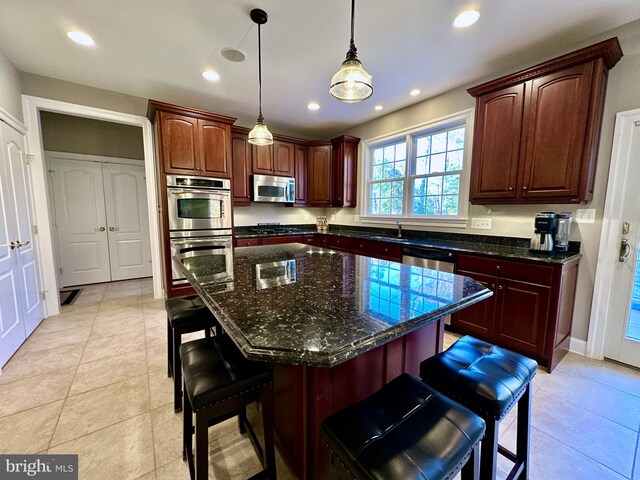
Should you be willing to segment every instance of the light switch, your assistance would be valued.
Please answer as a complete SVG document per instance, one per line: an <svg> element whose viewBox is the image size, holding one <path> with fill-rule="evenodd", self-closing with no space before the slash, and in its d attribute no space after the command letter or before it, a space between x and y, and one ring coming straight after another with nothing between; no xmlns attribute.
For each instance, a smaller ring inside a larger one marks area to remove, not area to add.
<svg viewBox="0 0 640 480"><path fill-rule="evenodd" d="M596 209L577 209L576 212L575 219L577 223L589 223L593 224L595 221Z"/></svg>

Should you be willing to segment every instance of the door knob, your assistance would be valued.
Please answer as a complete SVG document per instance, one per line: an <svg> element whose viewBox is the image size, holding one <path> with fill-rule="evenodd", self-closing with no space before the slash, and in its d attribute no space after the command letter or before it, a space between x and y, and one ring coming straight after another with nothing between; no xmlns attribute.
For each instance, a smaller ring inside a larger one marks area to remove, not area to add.
<svg viewBox="0 0 640 480"><path fill-rule="evenodd" d="M22 242L21 242L18 240L14 242L11 242L15 244L13 248L20 248L24 246L26 246L30 244L30 241Z"/></svg>
<svg viewBox="0 0 640 480"><path fill-rule="evenodd" d="M630 251L630 245L627 239L622 237L619 255L619 262L624 262L626 258L629 255Z"/></svg>
<svg viewBox="0 0 640 480"><path fill-rule="evenodd" d="M109 226L109 231L113 232L118 231L119 231L119 228L111 226L110 228Z"/></svg>
<svg viewBox="0 0 640 480"><path fill-rule="evenodd" d="M4 247L8 246L12 250L18 247L16 245L13 241L8 244L6 244L0 245L0 247Z"/></svg>

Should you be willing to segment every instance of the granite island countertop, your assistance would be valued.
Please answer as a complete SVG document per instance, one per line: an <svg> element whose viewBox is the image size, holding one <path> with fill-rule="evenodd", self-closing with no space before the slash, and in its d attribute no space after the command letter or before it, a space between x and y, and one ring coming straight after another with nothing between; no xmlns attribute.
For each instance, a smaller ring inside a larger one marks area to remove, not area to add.
<svg viewBox="0 0 640 480"><path fill-rule="evenodd" d="M551 264L565 264L577 260L582 257L580 253L580 242L570 242L570 248L568 252L529 252L529 239L513 237L509 237L410 230L404 229L403 238L397 238L397 230L380 228L331 225L327 233L318 233L314 225L278 225L269 227L250 226L246 227L235 227L234 238L249 238L271 236L306 235L329 235L360 239L381 241L399 244L410 247L434 248L454 252Z"/></svg>
<svg viewBox="0 0 640 480"><path fill-rule="evenodd" d="M210 281L220 264L215 255L178 258L187 278L247 358L254 360L331 367L418 329L442 317L492 296L491 291L468 277L295 243L234 249L233 282Z"/></svg>

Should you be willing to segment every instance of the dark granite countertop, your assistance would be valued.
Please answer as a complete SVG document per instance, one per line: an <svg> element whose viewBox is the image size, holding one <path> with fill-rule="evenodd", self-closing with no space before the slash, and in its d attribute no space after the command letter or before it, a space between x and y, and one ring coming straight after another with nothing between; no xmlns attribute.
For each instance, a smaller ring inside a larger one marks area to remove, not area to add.
<svg viewBox="0 0 640 480"><path fill-rule="evenodd" d="M529 251L529 239L523 238L421 231L403 229L403 238L397 238L397 229L389 229L335 225L331 225L326 234L354 238L391 242L413 247L434 248L461 253L465 253L552 264L565 264L581 258L580 249L580 242L570 242L569 252L538 253ZM235 227L234 237L239 238L248 238L268 236L280 236L310 234L325 235L317 232L315 225L276 225L272 226L255 226Z"/></svg>
<svg viewBox="0 0 640 480"><path fill-rule="evenodd" d="M420 328L442 316L459 310L491 296L493 292L467 277L295 243L291 244L241 248L234 251L232 282L212 282L215 272L222 267L215 255L179 258L187 278L243 352L249 359L316 366L333 366Z"/></svg>

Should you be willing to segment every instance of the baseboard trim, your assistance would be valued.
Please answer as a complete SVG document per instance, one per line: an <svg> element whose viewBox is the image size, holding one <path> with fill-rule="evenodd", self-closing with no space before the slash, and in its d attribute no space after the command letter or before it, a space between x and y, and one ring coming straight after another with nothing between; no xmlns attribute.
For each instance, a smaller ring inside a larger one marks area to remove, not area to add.
<svg viewBox="0 0 640 480"><path fill-rule="evenodd" d="M580 355L585 356L587 349L587 341L573 337L571 337L569 351Z"/></svg>

